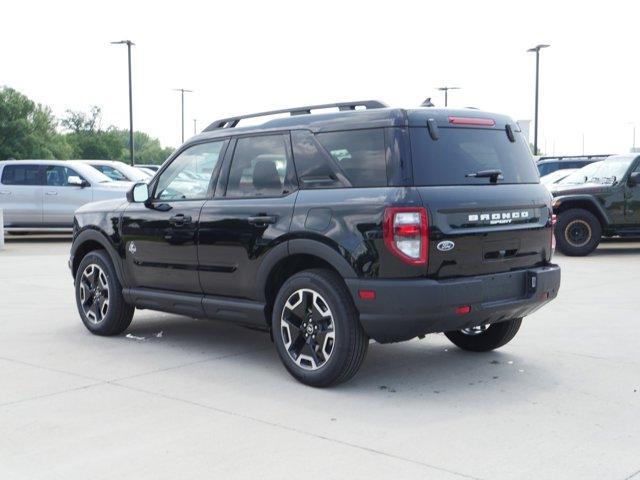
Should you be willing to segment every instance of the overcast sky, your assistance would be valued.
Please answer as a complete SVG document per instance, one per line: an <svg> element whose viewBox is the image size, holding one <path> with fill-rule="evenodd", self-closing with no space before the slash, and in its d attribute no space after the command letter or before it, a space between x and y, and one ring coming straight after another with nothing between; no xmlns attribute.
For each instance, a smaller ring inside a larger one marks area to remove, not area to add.
<svg viewBox="0 0 640 480"><path fill-rule="evenodd" d="M133 39L134 128L159 137L164 146L180 145L180 98L173 88L188 88L196 91L186 96L186 133L192 135L194 117L200 130L213 120L225 116L306 104L372 98L400 107L418 106L429 95L437 106L443 105L443 95L436 88L445 84L462 88L450 93L449 106L470 106L511 115L516 119L533 119L535 55L525 50L541 42L552 45L541 53L540 114L539 147L552 154L582 154L583 133L585 153L628 152L632 142L632 121L638 125L638 145L640 141L640 2L484 1L427 2L383 1L269 1L147 2L121 1L98 2L44 1L3 1L1 34L0 85L8 85L51 107L58 117L67 109L86 110L93 104L103 109L103 124L128 128L126 47L109 45L110 40Z"/></svg>

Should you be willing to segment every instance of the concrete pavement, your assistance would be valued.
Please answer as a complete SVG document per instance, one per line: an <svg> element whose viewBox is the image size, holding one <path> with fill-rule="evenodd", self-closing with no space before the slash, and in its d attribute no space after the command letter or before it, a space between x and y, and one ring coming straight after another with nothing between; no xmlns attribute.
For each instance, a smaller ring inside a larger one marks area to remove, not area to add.
<svg viewBox="0 0 640 480"><path fill-rule="evenodd" d="M362 369L352 382L322 391L298 384L285 372L267 335L226 324L145 311L137 311L127 335L111 338L94 337L83 328L74 305L72 281L66 265L69 245L65 238L9 238L0 258L0 479L60 479L293 478L309 476L327 479L361 478L498 479L640 479L640 315L640 242L606 242L589 258L555 257L563 268L563 282L558 300L526 320L516 339L499 351L483 354L461 352L440 335L393 345L372 344Z"/></svg>

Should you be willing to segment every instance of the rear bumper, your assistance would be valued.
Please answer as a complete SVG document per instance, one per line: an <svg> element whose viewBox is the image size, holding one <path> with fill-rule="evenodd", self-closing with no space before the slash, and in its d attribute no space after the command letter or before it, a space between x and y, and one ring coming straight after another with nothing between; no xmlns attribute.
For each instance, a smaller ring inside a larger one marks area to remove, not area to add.
<svg viewBox="0 0 640 480"><path fill-rule="evenodd" d="M369 336L380 343L403 341L423 334L448 331L523 317L532 313L557 296L560 284L560 266L552 265L490 275L442 280L420 279L411 280L405 279L347 279L346 281L360 315L361 324ZM359 290L375 290L375 299L363 300L359 298ZM465 314L456 313L456 307L471 306L470 312Z"/></svg>

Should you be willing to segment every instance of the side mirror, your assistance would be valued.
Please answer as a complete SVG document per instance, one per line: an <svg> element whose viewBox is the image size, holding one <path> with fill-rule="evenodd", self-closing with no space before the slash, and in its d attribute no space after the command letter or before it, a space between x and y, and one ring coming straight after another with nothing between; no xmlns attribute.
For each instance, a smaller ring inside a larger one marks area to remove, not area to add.
<svg viewBox="0 0 640 480"><path fill-rule="evenodd" d="M632 172L630 176L628 181L628 185L632 187L636 186L636 185L640 184L640 172Z"/></svg>
<svg viewBox="0 0 640 480"><path fill-rule="evenodd" d="M149 198L149 194L148 185L142 182L140 183L136 183L127 193L127 200L132 203L143 203L147 202Z"/></svg>
<svg viewBox="0 0 640 480"><path fill-rule="evenodd" d="M67 181L68 185L75 186L77 186L83 188L89 185L89 183L85 180L84 180L80 177L75 175L67 177Z"/></svg>

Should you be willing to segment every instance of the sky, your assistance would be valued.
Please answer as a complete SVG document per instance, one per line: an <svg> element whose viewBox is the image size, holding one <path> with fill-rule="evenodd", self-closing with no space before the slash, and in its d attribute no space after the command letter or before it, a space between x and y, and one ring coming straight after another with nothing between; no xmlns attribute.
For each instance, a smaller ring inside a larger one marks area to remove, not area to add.
<svg viewBox="0 0 640 480"><path fill-rule="evenodd" d="M126 46L109 44L122 39L134 40L133 61L134 128L158 137L164 146L178 147L181 142L180 94L172 89L185 88L195 91L185 95L185 137L193 135L195 118L199 131L216 118L293 106L351 100L377 99L396 107L416 107L428 96L438 107L444 104L443 94L437 88L445 85L461 87L449 94L449 107L473 107L509 115L517 120L534 119L535 55L525 50L538 44L551 44L540 55L539 148L548 154L594 154L626 152L632 147L634 123L638 130L636 143L640 146L640 2L611 0L606 2L521 0L517 1L332 1L207 1L142 2L112 0L108 2L20 0L3 2L0 35L0 84L17 89L38 102L49 105L57 117L67 110L88 110L93 104L103 108L102 127L128 128L128 96Z"/></svg>

